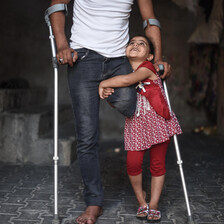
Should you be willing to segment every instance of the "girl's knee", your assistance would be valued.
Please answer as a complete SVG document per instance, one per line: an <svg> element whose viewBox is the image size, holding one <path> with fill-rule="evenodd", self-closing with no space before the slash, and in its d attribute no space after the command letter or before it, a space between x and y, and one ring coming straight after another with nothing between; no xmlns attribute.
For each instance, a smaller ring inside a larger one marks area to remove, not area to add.
<svg viewBox="0 0 224 224"><path fill-rule="evenodd" d="M165 174L166 172L166 166L165 161L167 149L169 142L169 141L162 143L152 146L150 150L150 171L152 176L161 176Z"/></svg>
<svg viewBox="0 0 224 224"><path fill-rule="evenodd" d="M142 173L142 164L145 151L128 151L127 153L127 157L126 166L128 175L135 176L141 173Z"/></svg>
<svg viewBox="0 0 224 224"><path fill-rule="evenodd" d="M141 173L142 173L142 169L141 164L133 162L132 163L128 162L130 163L127 163L127 171L128 175L135 176Z"/></svg>
<svg viewBox="0 0 224 224"><path fill-rule="evenodd" d="M150 170L151 176L155 176L156 177L161 176L166 174L166 170L165 167L161 167L157 168L153 167L150 166Z"/></svg>
<svg viewBox="0 0 224 224"><path fill-rule="evenodd" d="M141 173L142 173L142 164L141 162L134 159L128 159L126 165L128 175L135 176Z"/></svg>
<svg viewBox="0 0 224 224"><path fill-rule="evenodd" d="M165 174L166 173L166 169L165 160L160 160L162 159L156 160L158 159L153 159L149 162L151 162L150 165L150 171L152 176L161 176Z"/></svg>

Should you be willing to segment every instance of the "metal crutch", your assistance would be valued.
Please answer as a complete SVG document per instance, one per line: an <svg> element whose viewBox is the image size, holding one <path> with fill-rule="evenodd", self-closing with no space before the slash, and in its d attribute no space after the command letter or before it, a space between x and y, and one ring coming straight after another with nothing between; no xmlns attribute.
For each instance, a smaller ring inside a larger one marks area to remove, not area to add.
<svg viewBox="0 0 224 224"><path fill-rule="evenodd" d="M54 39L54 37L51 25L49 16L53 13L59 11L65 11L65 14L67 14L67 5L65 4L57 4L48 8L45 12L45 20L49 28L50 37L49 35L49 37L51 45L52 53L52 60L54 72L54 154L53 158L54 164L54 217L52 223L53 224L58 224L60 223L59 219L58 210L58 163L59 159L58 152L58 63L56 57L56 49Z"/></svg>
<svg viewBox="0 0 224 224"><path fill-rule="evenodd" d="M188 195L186 186L184 174L182 164L183 162L181 158L178 141L176 133L173 137L174 138L174 142L177 159L177 163L179 166L180 173L182 182L182 185L184 193L185 199L188 215L188 223L190 224L194 224L193 218L191 212ZM167 100L169 108L170 112L171 110L171 106L168 93L166 82L167 81L163 80L163 86ZM161 63L159 66L159 71L160 75L162 75L164 71L164 67Z"/></svg>

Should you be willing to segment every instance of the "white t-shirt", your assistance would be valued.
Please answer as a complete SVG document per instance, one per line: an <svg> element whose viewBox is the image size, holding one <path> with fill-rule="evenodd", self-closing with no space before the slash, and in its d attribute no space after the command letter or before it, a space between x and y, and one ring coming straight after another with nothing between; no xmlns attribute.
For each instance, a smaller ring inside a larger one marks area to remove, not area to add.
<svg viewBox="0 0 224 224"><path fill-rule="evenodd" d="M95 51L100 54L106 57L117 57L125 55L125 48L129 38L129 19L132 3L133 5L133 0L74 0L73 13L73 25L71 29L71 41L70 45L72 49L85 48L90 49Z"/></svg>

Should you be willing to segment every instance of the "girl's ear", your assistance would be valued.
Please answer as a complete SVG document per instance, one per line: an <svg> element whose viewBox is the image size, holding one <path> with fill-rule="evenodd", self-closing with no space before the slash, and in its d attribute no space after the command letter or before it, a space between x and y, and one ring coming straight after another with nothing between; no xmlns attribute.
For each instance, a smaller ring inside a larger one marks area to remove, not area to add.
<svg viewBox="0 0 224 224"><path fill-rule="evenodd" d="M153 54L149 54L147 58L148 61L152 61L154 57L154 55Z"/></svg>

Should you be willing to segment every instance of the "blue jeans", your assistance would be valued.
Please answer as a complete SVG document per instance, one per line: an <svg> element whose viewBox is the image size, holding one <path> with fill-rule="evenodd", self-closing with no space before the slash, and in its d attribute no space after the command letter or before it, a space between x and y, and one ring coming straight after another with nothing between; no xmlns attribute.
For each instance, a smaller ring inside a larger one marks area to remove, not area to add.
<svg viewBox="0 0 224 224"><path fill-rule="evenodd" d="M107 58L91 50L83 48L77 50L78 54L78 59L73 67L68 67L68 79L70 92L75 119L76 136L77 146L77 155L83 180L85 186L84 193L84 198L87 206L93 205L102 206L103 198L103 189L101 181L98 154L98 143L99 129L98 125L99 121L99 111L100 99L98 93L98 85L103 80L118 75L127 74L133 71L126 57L112 58ZM115 89L115 92L107 100L114 105L116 109L126 116L132 116L135 110L136 104L136 91L134 86L129 87Z"/></svg>

